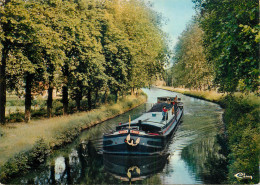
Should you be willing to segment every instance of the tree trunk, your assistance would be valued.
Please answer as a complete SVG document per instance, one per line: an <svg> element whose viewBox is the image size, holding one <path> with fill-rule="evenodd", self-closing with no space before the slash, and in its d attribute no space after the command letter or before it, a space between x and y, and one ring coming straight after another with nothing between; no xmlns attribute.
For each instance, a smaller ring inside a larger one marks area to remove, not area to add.
<svg viewBox="0 0 260 185"><path fill-rule="evenodd" d="M82 97L81 99L81 92L80 91L78 92L77 93L76 97L77 95L76 100L77 111L80 111L81 109L81 105L80 105Z"/></svg>
<svg viewBox="0 0 260 185"><path fill-rule="evenodd" d="M52 112L53 104L52 106L53 102L53 87L54 89L53 80L53 76L50 76L49 81L48 95L47 104L47 115L49 118L52 117Z"/></svg>
<svg viewBox="0 0 260 185"><path fill-rule="evenodd" d="M64 80L62 90L62 95L63 111L63 115L67 115L68 113L68 107L69 103L68 94L68 78L69 74L68 70L68 66L66 63L65 66L64 65L62 72L63 70Z"/></svg>
<svg viewBox="0 0 260 185"><path fill-rule="evenodd" d="M1 124L5 124L5 117L6 99L6 62L9 50L8 46L6 45L4 45L2 51L2 57L0 63L0 122Z"/></svg>
<svg viewBox="0 0 260 185"><path fill-rule="evenodd" d="M81 101L83 98L82 92L83 94L82 90L83 88L82 87L82 83L83 82L79 81L77 82L77 86L80 88L76 90L76 100L77 110L80 111L81 109L81 104L80 106Z"/></svg>
<svg viewBox="0 0 260 185"><path fill-rule="evenodd" d="M99 93L98 95L99 90L97 88L95 91L95 99L94 108L98 107L97 106L98 101L99 97Z"/></svg>
<svg viewBox="0 0 260 185"><path fill-rule="evenodd" d="M4 41L6 42L2 42L2 48L1 55L2 55L0 63L0 124L5 124L5 118L6 100L6 63L8 55L8 53L10 49L10 45L9 41ZM6 24L2 24L1 26L4 33L4 35L5 37L8 32L9 34L9 25L7 25L8 23ZM6 0L2 2L2 8L10 2L10 0Z"/></svg>
<svg viewBox="0 0 260 185"><path fill-rule="evenodd" d="M134 95L134 87L132 87L131 90L131 95Z"/></svg>
<svg viewBox="0 0 260 185"><path fill-rule="evenodd" d="M26 83L25 96L25 121L27 124L30 120L31 116L31 112L32 96L31 91L32 87L32 83L33 75L28 73L27 73L25 78Z"/></svg>
<svg viewBox="0 0 260 185"><path fill-rule="evenodd" d="M91 93L92 93L91 89L89 89L87 94L88 104L88 110L91 110L92 108L92 102Z"/></svg>
<svg viewBox="0 0 260 185"><path fill-rule="evenodd" d="M118 101L118 90L115 90L114 94L115 92L115 103L119 102Z"/></svg>
<svg viewBox="0 0 260 185"><path fill-rule="evenodd" d="M62 95L63 109L63 115L67 115L68 113L68 106L69 102L68 97L68 89L67 85L64 85L62 88Z"/></svg>
<svg viewBox="0 0 260 185"><path fill-rule="evenodd" d="M53 64L51 62L49 58L48 60L49 66L47 72L50 74L49 79L48 95L47 104L47 117L50 118L52 117L53 101L53 97L54 81L54 73L55 69Z"/></svg>
<svg viewBox="0 0 260 185"><path fill-rule="evenodd" d="M103 100L105 100L102 102L106 104L107 102L108 92L107 91L109 90L106 89L104 94L103 96Z"/></svg>
<svg viewBox="0 0 260 185"><path fill-rule="evenodd" d="M125 96L124 92L125 93L124 89L123 91L122 89L121 93L120 93L122 98L126 97Z"/></svg>

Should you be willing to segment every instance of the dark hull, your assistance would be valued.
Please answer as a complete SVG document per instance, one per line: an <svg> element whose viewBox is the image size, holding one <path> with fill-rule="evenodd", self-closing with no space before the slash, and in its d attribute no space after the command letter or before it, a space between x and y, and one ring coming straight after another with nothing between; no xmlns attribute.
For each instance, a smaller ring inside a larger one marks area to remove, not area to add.
<svg viewBox="0 0 260 185"><path fill-rule="evenodd" d="M140 138L141 143L136 146L131 146L124 142L124 141L128 134L121 134L123 135L115 136L106 136L104 137L103 146L104 153L111 154L118 154L141 155L154 154L158 154L163 151L164 148L166 144L166 138L163 136L145 136L131 135L131 137L134 141L138 138ZM111 141L112 139L113 143L114 144L109 145L108 146L106 141ZM122 142L117 142L121 140Z"/></svg>
<svg viewBox="0 0 260 185"><path fill-rule="evenodd" d="M121 134L107 134L103 136L103 153L107 154L126 155L156 155L164 153L166 146L168 143L170 137L177 129L181 119L184 110L179 108L178 111L177 117L170 120L169 121L163 128L160 135L158 134L151 135L151 133L141 134L136 134L130 133L132 129L128 129L127 133ZM126 143L126 139L129 134L131 135L131 139L132 139L134 144L139 138L140 142L135 146L132 146Z"/></svg>

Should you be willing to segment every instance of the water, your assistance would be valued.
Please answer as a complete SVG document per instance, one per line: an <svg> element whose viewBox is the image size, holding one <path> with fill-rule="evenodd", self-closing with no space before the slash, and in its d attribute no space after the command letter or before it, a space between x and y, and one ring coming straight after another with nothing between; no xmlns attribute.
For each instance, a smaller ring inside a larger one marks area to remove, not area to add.
<svg viewBox="0 0 260 185"><path fill-rule="evenodd" d="M54 153L48 160L46 164L22 177L15 178L9 183L36 184L130 184L214 184L226 182L227 166L223 150L219 144L221 140L218 136L218 131L222 124L221 118L222 114L222 109L216 104L190 97L185 96L181 94L153 88L151 89L143 89L148 96L148 104L145 104L125 114L103 123L84 132L70 145ZM172 138L168 147L168 154L161 156L144 157L112 156L102 155L102 144L101 138L103 133L114 129L116 125L121 122L127 122L130 114L132 119L134 119L139 116L149 108L151 104L156 103L157 96L177 96L181 98L184 104L184 114L183 121L175 134Z"/></svg>

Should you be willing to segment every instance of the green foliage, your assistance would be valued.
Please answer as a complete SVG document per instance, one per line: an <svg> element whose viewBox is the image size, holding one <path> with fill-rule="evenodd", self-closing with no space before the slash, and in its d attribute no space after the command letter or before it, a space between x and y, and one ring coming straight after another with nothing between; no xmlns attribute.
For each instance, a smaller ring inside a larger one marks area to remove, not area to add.
<svg viewBox="0 0 260 185"><path fill-rule="evenodd" d="M27 166L28 157L23 154L18 154L13 158L9 160L5 164L1 169L0 173L2 174L0 175L1 179L4 179L9 178L19 174L20 170L26 172L29 168L28 164Z"/></svg>
<svg viewBox="0 0 260 185"><path fill-rule="evenodd" d="M117 97L113 94L109 94L107 98L107 103L114 103L116 98Z"/></svg>
<svg viewBox="0 0 260 185"><path fill-rule="evenodd" d="M165 35L160 29L159 24L161 20L158 15L149 8L144 2L136 0L130 1L120 1L107 1L106 21L102 26L102 33L104 37L102 41L107 64L106 73L110 77L108 82L109 84L109 88L115 91L122 90L129 88L139 88L149 84L155 75L161 72L167 55L167 44Z"/></svg>
<svg viewBox="0 0 260 185"><path fill-rule="evenodd" d="M0 174L0 179L4 180L3 182L8 179L15 176L24 174L25 173L30 169L39 165L43 163L49 153L49 148L47 144L45 143L43 139L39 139L35 144L32 149L26 152L22 152L17 154L12 158L11 158L1 167Z"/></svg>
<svg viewBox="0 0 260 185"><path fill-rule="evenodd" d="M28 153L28 160L29 158L28 164L31 168L32 166L36 167L44 162L46 158L49 154L50 152L49 147L47 143L45 143L43 138L39 138L41 139L37 140L33 147Z"/></svg>
<svg viewBox="0 0 260 185"><path fill-rule="evenodd" d="M177 87L180 86L184 86L187 88L198 88L202 89L202 87L209 89L212 85L213 77L214 75L212 65L207 62L205 57L203 43L202 41L204 33L196 21L193 21L182 34L177 45L175 49L175 54L173 68L169 69L166 75L167 80L167 84Z"/></svg>
<svg viewBox="0 0 260 185"><path fill-rule="evenodd" d="M139 88L149 84L162 71L168 53L166 37L160 27L160 17L146 4L141 0L125 1L111 1L107 0L102 3L96 0L63 1L57 0L50 1L18 0L11 0L1 5L0 38L2 51L6 51L6 57L1 59L7 65L0 66L7 72L0 77L8 80L0 85L15 91L21 96L26 88L26 104L25 102L27 121L31 106L31 93L40 93L47 88L49 93L47 104L48 115L53 108L53 101L50 95L53 88L63 89L63 109L67 108L69 97L76 101L77 110L81 110L81 102L84 98L88 99L88 109L92 108L93 103L98 97L92 100L93 95L103 90L115 95L117 101L119 92L123 94L131 88ZM5 94L0 93L0 100L4 102Z"/></svg>
<svg viewBox="0 0 260 185"><path fill-rule="evenodd" d="M24 100L8 100L6 104L6 106L24 106Z"/></svg>
<svg viewBox="0 0 260 185"><path fill-rule="evenodd" d="M8 120L6 121L12 123L17 122L23 122L24 120L24 114L23 114L19 112L11 114L6 118Z"/></svg>
<svg viewBox="0 0 260 185"><path fill-rule="evenodd" d="M59 100L55 100L53 101L53 105L52 105L54 110L54 114L57 115L61 115L62 113L62 102Z"/></svg>
<svg viewBox="0 0 260 185"><path fill-rule="evenodd" d="M214 64L216 73L215 81L220 87L220 91L227 92L235 92L240 82L245 85L241 86L243 91L257 91L259 84L259 16L259 2L255 0L247 0L233 1L225 0L221 1L209 0L194 0L200 13L200 25L205 33L204 38L204 46L206 49L206 53L207 59Z"/></svg>
<svg viewBox="0 0 260 185"><path fill-rule="evenodd" d="M191 96L215 102L219 103L225 110L223 117L223 120L225 124L224 134L226 139L225 141L221 140L223 138L218 138L220 143L225 148L222 152L226 155L228 155L228 183L237 184L243 184L247 183L256 184L259 182L259 170L258 166L259 162L260 142L259 132L260 130L259 126L260 118L259 114L260 108L260 104L259 97L253 94L254 93L244 95L246 94L237 93L234 95L224 95L218 94L213 96L209 94L214 92L198 91L179 91L179 92L189 96ZM246 173L246 175L254 177L252 180L248 179L240 180L240 181L233 176L240 172ZM170 90L173 88L164 88Z"/></svg>
<svg viewBox="0 0 260 185"><path fill-rule="evenodd" d="M55 140L51 145L52 148L58 148L64 145L72 142L80 133L81 129L80 126L82 125L78 124L81 122L78 120L73 120L64 128L62 128L58 131L57 132L55 139ZM74 123L76 122L77 124Z"/></svg>
<svg viewBox="0 0 260 185"><path fill-rule="evenodd" d="M256 183L259 181L259 170L258 166L259 162L259 154L260 150L259 141L259 124L260 120L259 113L259 102L258 106L252 105L248 98L240 96L240 97L228 96L222 101L225 106L224 121L227 125L228 143L230 152L229 159L230 157L229 172L229 181L233 183L239 183L235 178L234 174L241 172L245 173L248 175L253 176L253 179L248 181L241 181L240 183L249 183L247 182Z"/></svg>

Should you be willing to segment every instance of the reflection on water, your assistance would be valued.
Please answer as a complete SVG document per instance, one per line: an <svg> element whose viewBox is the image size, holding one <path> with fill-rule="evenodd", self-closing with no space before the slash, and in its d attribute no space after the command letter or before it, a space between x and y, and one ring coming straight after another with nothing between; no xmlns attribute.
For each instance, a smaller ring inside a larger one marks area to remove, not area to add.
<svg viewBox="0 0 260 185"><path fill-rule="evenodd" d="M201 179L202 183L212 184L212 183L216 184L223 183L223 182L226 178L227 172L227 163L226 158L223 152L218 143L217 138L203 138L203 139L188 146L184 147L181 154L181 158L186 162L189 167L190 171L194 174L195 174L197 179Z"/></svg>
<svg viewBox="0 0 260 185"><path fill-rule="evenodd" d="M180 94L158 89L143 89L148 95L148 104L143 105L125 114L103 123L83 132L79 138L72 144L56 152L51 156L46 164L39 169L32 171L27 175L12 180L10 183L29 184L130 184L161 184L187 184L224 183L226 179L227 175L225 151L220 147L221 139L218 135L218 127L222 124L221 120L222 110L218 105L205 101L185 96ZM176 96L181 97L184 104L184 115L182 123L170 142L167 155L159 156L140 157L134 156L116 156L102 155L101 148L102 150L102 134L115 128L121 122L127 122L130 114L133 120L139 116L149 108L151 104L156 103L157 96Z"/></svg>
<svg viewBox="0 0 260 185"><path fill-rule="evenodd" d="M104 166L106 171L112 174L113 176L122 181L129 181L131 182L145 179L150 176L162 171L167 161L167 159L169 155L167 154L163 155L143 156L136 156L116 155L112 155L104 154L103 157Z"/></svg>

